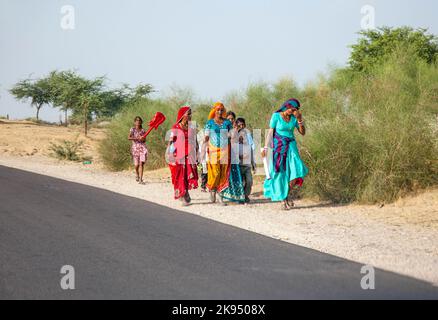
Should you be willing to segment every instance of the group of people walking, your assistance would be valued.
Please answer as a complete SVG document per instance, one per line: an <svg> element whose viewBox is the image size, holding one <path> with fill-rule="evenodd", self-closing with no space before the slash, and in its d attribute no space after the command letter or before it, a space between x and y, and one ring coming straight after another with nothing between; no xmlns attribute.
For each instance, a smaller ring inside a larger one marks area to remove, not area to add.
<svg viewBox="0 0 438 320"><path fill-rule="evenodd" d="M210 202L226 205L225 200L243 203L249 203L253 181L252 174L256 170L256 166L254 157L255 147L251 133L246 127L245 118L239 118L231 111L227 112L224 105L220 102L216 102L212 108L205 123L203 137L198 139L197 130L191 122L192 110L189 106L184 106L179 109L175 123L172 127L166 151L166 158L170 169L172 182L174 189L174 198L180 200L185 207L191 203L189 191L198 188L198 164L202 164L201 175L201 189L205 192L210 192ZM267 139L261 153L262 157L270 159L264 185L264 196L276 202L281 202L281 209L286 210L292 209L294 192L300 188L308 171L300 157L294 135L295 128L300 134L305 135L304 121L300 111L300 102L296 99L290 99L285 102L271 117ZM130 129L129 139L133 141L131 150L135 165L138 183L143 183L143 167L147 157L147 150L142 136L141 118L136 117L134 127Z"/></svg>

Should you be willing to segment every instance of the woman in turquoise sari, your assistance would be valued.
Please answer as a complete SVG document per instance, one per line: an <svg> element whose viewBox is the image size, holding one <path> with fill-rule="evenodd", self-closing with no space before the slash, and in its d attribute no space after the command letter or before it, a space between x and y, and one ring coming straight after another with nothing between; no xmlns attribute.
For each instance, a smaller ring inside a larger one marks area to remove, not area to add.
<svg viewBox="0 0 438 320"><path fill-rule="evenodd" d="M289 99L272 115L270 123L270 128L262 154L263 159L267 154L268 146L272 146L272 156L269 162L269 174L264 183L264 196L274 201L282 201L282 210L290 210L294 204L290 196L291 191L302 186L304 177L307 175L308 171L299 154L296 141L294 135L295 128L300 134L305 135L305 130L304 123L300 110L300 102L296 99Z"/></svg>

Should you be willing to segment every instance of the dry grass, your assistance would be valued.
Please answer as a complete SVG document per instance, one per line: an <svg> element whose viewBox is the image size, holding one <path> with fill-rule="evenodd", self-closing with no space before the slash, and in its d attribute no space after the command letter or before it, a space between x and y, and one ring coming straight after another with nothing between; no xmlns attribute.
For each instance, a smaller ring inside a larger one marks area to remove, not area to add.
<svg viewBox="0 0 438 320"><path fill-rule="evenodd" d="M97 146L100 141L105 138L105 134L104 129L92 128L86 138L83 134L81 127L75 126L64 127L55 125L39 124L29 121L14 121L0 120L0 155L25 156L41 155L45 156L49 156L51 152L50 148L53 143L58 145L64 141L77 141L82 144L81 148L83 152L83 156L93 158L93 162L100 162L99 154L97 151Z"/></svg>

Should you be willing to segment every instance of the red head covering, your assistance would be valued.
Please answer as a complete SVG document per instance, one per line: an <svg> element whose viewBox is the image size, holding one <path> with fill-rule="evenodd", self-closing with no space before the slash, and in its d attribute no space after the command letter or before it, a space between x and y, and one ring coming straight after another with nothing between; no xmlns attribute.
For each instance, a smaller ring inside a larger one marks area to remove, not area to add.
<svg viewBox="0 0 438 320"><path fill-rule="evenodd" d="M190 106L184 106L180 108L178 112L176 122L175 124L178 124L182 119L185 114L191 109Z"/></svg>

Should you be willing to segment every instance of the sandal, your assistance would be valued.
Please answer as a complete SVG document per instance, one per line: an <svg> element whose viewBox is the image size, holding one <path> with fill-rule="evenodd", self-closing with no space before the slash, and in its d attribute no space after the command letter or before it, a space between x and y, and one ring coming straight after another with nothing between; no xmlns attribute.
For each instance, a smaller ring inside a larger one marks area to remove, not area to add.
<svg viewBox="0 0 438 320"><path fill-rule="evenodd" d="M183 197L179 198L179 199L181 202L182 206L189 206L189 202L187 202L187 200Z"/></svg>
<svg viewBox="0 0 438 320"><path fill-rule="evenodd" d="M294 202L293 199L295 199L299 190L295 188L291 190L290 191L287 198L286 197L286 202L287 204L290 208L291 210L294 206Z"/></svg>
<svg viewBox="0 0 438 320"><path fill-rule="evenodd" d="M283 201L282 202L280 208L281 210L286 211L292 209L289 206L288 202L289 201L285 200Z"/></svg>
<svg viewBox="0 0 438 320"><path fill-rule="evenodd" d="M139 176L136 176L136 182L139 182L140 178Z"/></svg>
<svg viewBox="0 0 438 320"><path fill-rule="evenodd" d="M145 185L146 183L142 180L140 180L139 183L141 185Z"/></svg>

